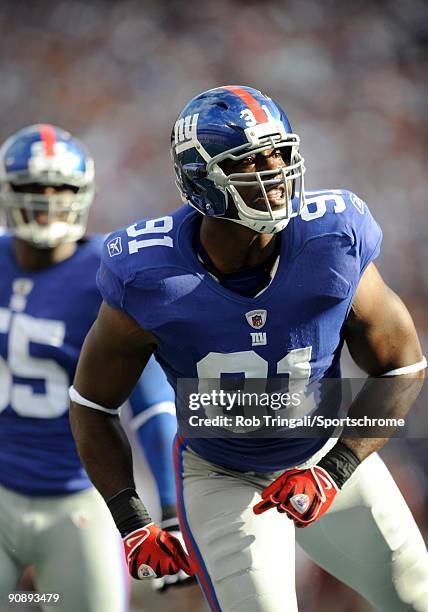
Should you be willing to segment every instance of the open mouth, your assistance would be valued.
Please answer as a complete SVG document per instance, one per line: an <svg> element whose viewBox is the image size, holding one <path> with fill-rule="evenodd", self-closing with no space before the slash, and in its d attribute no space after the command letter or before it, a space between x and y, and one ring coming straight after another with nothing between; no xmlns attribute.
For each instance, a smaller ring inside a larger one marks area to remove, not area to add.
<svg viewBox="0 0 428 612"><path fill-rule="evenodd" d="M276 203L285 203L285 191L284 187L278 187L276 188L268 191L267 194L267 198L269 202Z"/></svg>
<svg viewBox="0 0 428 612"><path fill-rule="evenodd" d="M285 186L277 186L267 191L266 195L270 205L272 209L282 208L286 203L285 200ZM266 206L266 201L263 194L256 198L255 203L264 203Z"/></svg>

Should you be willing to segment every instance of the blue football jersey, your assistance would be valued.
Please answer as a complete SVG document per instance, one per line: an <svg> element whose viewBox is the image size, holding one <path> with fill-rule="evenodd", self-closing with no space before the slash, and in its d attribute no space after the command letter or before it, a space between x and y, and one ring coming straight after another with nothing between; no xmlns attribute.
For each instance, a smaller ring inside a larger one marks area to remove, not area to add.
<svg viewBox="0 0 428 612"><path fill-rule="evenodd" d="M235 374L250 379L262 379L306 374L311 381L340 376L341 330L351 306L353 296L364 269L380 253L381 231L365 204L353 193L343 190L307 192L305 208L300 217L294 218L282 232L279 262L274 276L267 288L254 297L243 296L222 286L207 271L194 252L193 240L200 223L200 214L186 205L171 215L138 223L110 235L105 243L98 279L98 284L104 299L110 306L124 311L158 338L157 358L174 389L181 378L215 378ZM210 461L240 470L262 472L282 469L302 463L320 449L326 440L317 438L258 439L250 438L192 438L188 440L190 447ZM184 409L177 396L177 412Z"/></svg>
<svg viewBox="0 0 428 612"><path fill-rule="evenodd" d="M23 494L35 496L56 495L77 491L92 486L80 463L69 425L68 414L68 388L73 379L82 343L97 314L101 301L95 280L96 272L99 265L102 237L96 237L81 241L72 257L48 268L32 272L21 269L13 256L11 235L0 236L0 484Z"/></svg>

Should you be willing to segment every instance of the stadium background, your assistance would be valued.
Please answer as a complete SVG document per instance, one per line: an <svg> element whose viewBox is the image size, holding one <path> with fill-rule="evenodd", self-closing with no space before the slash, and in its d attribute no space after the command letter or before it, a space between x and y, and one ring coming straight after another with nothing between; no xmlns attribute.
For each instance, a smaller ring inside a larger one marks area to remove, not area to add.
<svg viewBox="0 0 428 612"><path fill-rule="evenodd" d="M428 91L426 87L428 35L428 6L424 0L389 0L345 2L339 0L241 1L152 0L94 1L6 0L0 3L1 56L0 61L1 140L27 124L44 121L65 127L83 139L96 160L98 194L92 213L89 230L106 232L145 216L160 216L179 205L170 162L169 141L171 126L184 103L200 91L224 84L247 84L262 89L283 105L301 139L307 167L306 179L308 188L345 187L357 192L367 203L384 230L384 244L379 266L384 277L405 300L415 319L426 353L428 346L428 241L426 164L428 149ZM383 452L424 533L428 534L428 473L426 440L393 440ZM299 599L302 612L367 612L372 609L350 592L299 556L298 573ZM172 601L141 593L138 587L134 596L139 610L169 609ZM195 612L205 607L183 592L173 600L177 612L192 607ZM347 373L354 372L348 363Z"/></svg>

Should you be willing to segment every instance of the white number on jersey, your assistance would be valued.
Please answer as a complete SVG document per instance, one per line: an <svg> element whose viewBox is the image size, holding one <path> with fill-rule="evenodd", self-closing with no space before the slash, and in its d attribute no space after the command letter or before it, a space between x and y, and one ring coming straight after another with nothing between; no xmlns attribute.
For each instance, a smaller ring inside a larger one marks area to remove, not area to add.
<svg viewBox="0 0 428 612"><path fill-rule="evenodd" d="M338 213L343 212L346 208L345 200L340 193L329 192L325 194L319 194L315 196L305 196L305 205L301 212L301 216L304 221L309 221L321 217L325 214L327 209L326 204L330 201L334 202L333 212Z"/></svg>
<svg viewBox="0 0 428 612"><path fill-rule="evenodd" d="M4 308L0 308L0 333L9 334L8 341L8 363L0 357L0 412L10 404L16 413L22 417L53 418L60 416L68 410L68 389L69 383L67 372L52 359L37 358L30 355L30 342L56 347L60 347L63 343L65 335L65 324L61 321L37 318L21 313L12 313ZM30 384L20 383L13 383L13 375L18 377L43 380L45 385L45 393L35 393Z"/></svg>
<svg viewBox="0 0 428 612"><path fill-rule="evenodd" d="M149 234L167 234L173 229L173 218L168 216L146 221L144 227L138 228L136 223L127 228L126 232L129 237L134 238ZM132 254L136 253L142 248L153 246L160 246L173 247L173 240L169 235L157 238L146 238L138 240L131 240L128 244L129 253Z"/></svg>
<svg viewBox="0 0 428 612"><path fill-rule="evenodd" d="M292 350L277 363L277 374L289 374L289 393L293 393L295 386L297 391L302 389L302 383L305 384L309 381L311 372L310 362L312 351L312 346Z"/></svg>
<svg viewBox="0 0 428 612"><path fill-rule="evenodd" d="M254 351L240 351L242 352L224 353L210 352L197 363L197 371L200 381L198 389L199 394L212 392L214 390L220 391L222 374L244 374L245 378L243 393L260 392L260 380L253 379L267 379L268 373L268 362ZM311 346L292 350L277 362L277 374L289 374L289 393L301 391L309 381L311 372L310 362L312 350ZM204 407L207 417L212 418L222 413L222 407L208 405ZM244 407L244 417L251 418L257 415L259 408L255 403ZM250 431L251 427L245 430Z"/></svg>
<svg viewBox="0 0 428 612"><path fill-rule="evenodd" d="M222 374L244 373L246 379L262 379L267 378L268 368L268 362L254 351L239 351L241 352L223 353L210 352L202 359L197 364L198 379L220 379ZM310 377L311 372L310 359L311 359L312 347L305 347L292 350L283 357L277 364L277 374L288 374L291 380L297 380L308 382Z"/></svg>

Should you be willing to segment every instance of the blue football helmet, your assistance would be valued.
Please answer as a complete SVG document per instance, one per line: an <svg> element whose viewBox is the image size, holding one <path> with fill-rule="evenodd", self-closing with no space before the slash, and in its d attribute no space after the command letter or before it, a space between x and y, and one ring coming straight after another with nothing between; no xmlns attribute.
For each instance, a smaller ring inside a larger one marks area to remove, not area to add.
<svg viewBox="0 0 428 612"><path fill-rule="evenodd" d="M12 135L3 145L0 150L0 206L5 214L6 224L14 235L39 248L51 248L61 243L75 241L82 237L86 229L89 209L95 195L94 164L82 143L60 128L47 124L37 124L25 128Z"/></svg>
<svg viewBox="0 0 428 612"><path fill-rule="evenodd" d="M192 99L184 108L176 121L172 135L172 152L177 186L183 199L205 215L225 218L246 226L260 233L275 233L282 230L293 216L299 215L304 205L304 160L299 151L300 139L292 130L286 115L278 104L257 90L242 86L225 86L206 91ZM246 172L226 174L220 166L224 160L240 161L247 157L271 149L281 149L287 161L285 167L255 172ZM264 210L259 210L247 204L239 191L239 187L257 187L260 191ZM267 194L276 185L284 195L284 205L273 211ZM236 213L230 216L231 203L235 205Z"/></svg>

